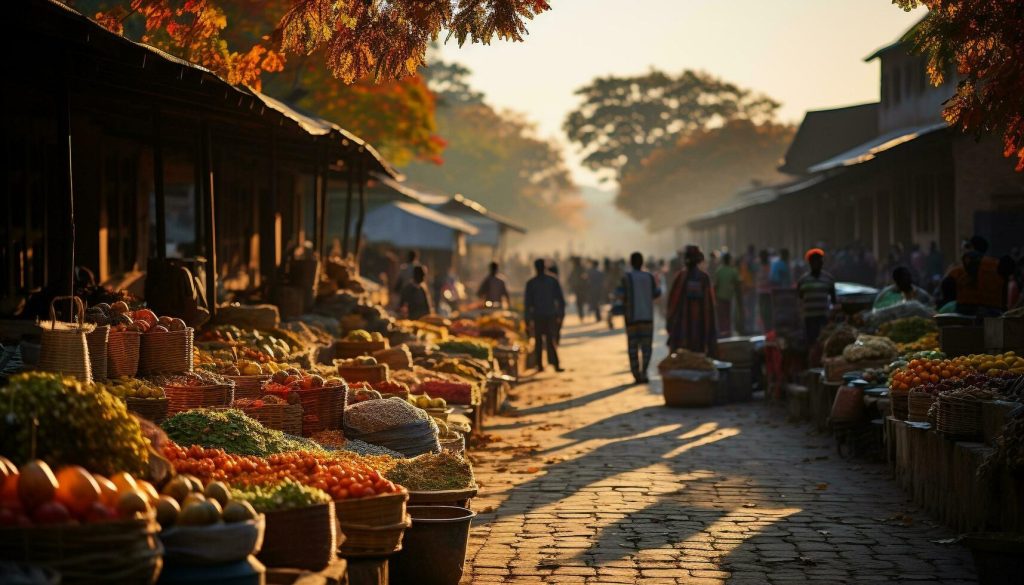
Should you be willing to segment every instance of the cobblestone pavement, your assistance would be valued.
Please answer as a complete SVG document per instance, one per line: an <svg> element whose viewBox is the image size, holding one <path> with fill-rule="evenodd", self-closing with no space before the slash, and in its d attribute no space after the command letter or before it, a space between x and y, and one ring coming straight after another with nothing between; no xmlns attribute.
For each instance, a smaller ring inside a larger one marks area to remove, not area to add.
<svg viewBox="0 0 1024 585"><path fill-rule="evenodd" d="M741 584L913 582L918 583L974 583L974 569L969 553L959 545L937 542L955 536L915 509L880 464L844 461L837 456L831 439L787 422L778 408L759 401L707 409L671 409L663 408L657 379L649 387L630 385L623 330L608 332L606 325L580 324L571 316L564 334L562 356L567 372L557 376L550 370L513 389L516 415L492 418L485 431L497 440L472 453L482 491L472 506L480 513L473 526L464 583L725 583Z"/></svg>

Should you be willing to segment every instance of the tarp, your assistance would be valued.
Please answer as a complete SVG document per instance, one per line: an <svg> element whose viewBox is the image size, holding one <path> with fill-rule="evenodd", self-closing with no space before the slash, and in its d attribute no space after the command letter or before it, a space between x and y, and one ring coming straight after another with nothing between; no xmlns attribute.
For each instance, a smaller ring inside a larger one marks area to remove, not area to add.
<svg viewBox="0 0 1024 585"><path fill-rule="evenodd" d="M414 248L424 250L451 250L455 244L457 234L462 233L473 236L479 233L478 229L461 219L445 215L437 211L415 203L400 201L396 201L371 210L366 214L363 227L363 233L369 242L387 242L401 248Z"/></svg>

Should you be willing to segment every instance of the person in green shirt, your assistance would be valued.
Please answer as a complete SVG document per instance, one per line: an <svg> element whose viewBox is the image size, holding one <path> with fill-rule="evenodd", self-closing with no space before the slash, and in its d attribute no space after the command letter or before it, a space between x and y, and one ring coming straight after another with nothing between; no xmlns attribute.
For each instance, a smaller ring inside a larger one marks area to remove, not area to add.
<svg viewBox="0 0 1024 585"><path fill-rule="evenodd" d="M727 252L722 255L720 264L715 271L713 279L713 285L717 302L717 311L720 337L730 337L733 331L732 322L732 314L734 301L740 297L742 285L739 272L732 264L731 254Z"/></svg>

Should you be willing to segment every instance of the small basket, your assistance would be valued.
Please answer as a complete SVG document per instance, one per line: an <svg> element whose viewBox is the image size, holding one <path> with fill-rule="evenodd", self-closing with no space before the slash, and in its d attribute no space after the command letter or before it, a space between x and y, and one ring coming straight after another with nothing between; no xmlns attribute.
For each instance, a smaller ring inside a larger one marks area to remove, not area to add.
<svg viewBox="0 0 1024 585"><path fill-rule="evenodd" d="M168 400L168 415L173 415L190 409L208 407L228 407L234 398L232 386L224 385L213 385L209 386L166 386L164 390Z"/></svg>
<svg viewBox="0 0 1024 585"><path fill-rule="evenodd" d="M306 437L321 431L340 428L346 403L347 385L325 386L318 388L303 390L298 392L303 410L303 417L302 434ZM315 415L316 420L305 420L310 415Z"/></svg>
<svg viewBox="0 0 1024 585"><path fill-rule="evenodd" d="M890 391L889 397L890 399L890 414L897 420L908 420L909 411L909 392L897 391Z"/></svg>
<svg viewBox="0 0 1024 585"><path fill-rule="evenodd" d="M325 504L265 513L266 527L262 548L257 557L266 567L285 567L320 571L335 558L339 539L334 503L330 502Z"/></svg>
<svg viewBox="0 0 1024 585"><path fill-rule="evenodd" d="M369 526L354 524L344 524L339 522L339 530L345 537L343 542L339 548L339 552L343 557L364 556L383 556L399 551L404 533L412 524L410 516L406 515L400 522L385 526Z"/></svg>
<svg viewBox="0 0 1024 585"><path fill-rule="evenodd" d="M369 355L374 352L385 350L390 348L388 340L380 341L346 341L342 340L336 341L334 346L335 354L335 358L342 359L347 359Z"/></svg>
<svg viewBox="0 0 1024 585"><path fill-rule="evenodd" d="M107 369L106 374L108 378L134 377L138 372L141 338L141 333L134 331L113 331L109 334L107 346Z"/></svg>
<svg viewBox="0 0 1024 585"><path fill-rule="evenodd" d="M339 500L334 503L338 522L343 526L351 524L370 527L390 526L401 522L406 516L406 506L409 496L407 492L377 495L366 498Z"/></svg>
<svg viewBox="0 0 1024 585"><path fill-rule="evenodd" d="M297 436L302 435L303 427L303 409L301 404L289 404L284 407L282 425L281 431L285 433Z"/></svg>
<svg viewBox="0 0 1024 585"><path fill-rule="evenodd" d="M159 526L153 520L123 520L97 523L23 527L0 527L0 559L15 559L26 564L48 568L60 573L63 583L94 584L107 583L132 584L149 584L155 582L162 565L163 548L156 536Z"/></svg>
<svg viewBox="0 0 1024 585"><path fill-rule="evenodd" d="M982 401L978 399L944 396L940 395L936 401L936 431L951 436L969 438L981 436L982 424Z"/></svg>
<svg viewBox="0 0 1024 585"><path fill-rule="evenodd" d="M110 332L110 325L97 326L92 332L86 334L86 339L89 352L89 356L92 373L94 381L102 381L107 379L108 375L108 343Z"/></svg>
<svg viewBox="0 0 1024 585"><path fill-rule="evenodd" d="M253 399L260 399L264 394L263 390L267 382L271 379L271 375L242 375L240 376L224 376L235 382L235 399L240 399L244 398Z"/></svg>
<svg viewBox="0 0 1024 585"><path fill-rule="evenodd" d="M931 393L914 391L912 390L908 393L907 400L907 416L906 420L913 422L930 422L929 415L929 411L931 407L936 400L936 395Z"/></svg>
<svg viewBox="0 0 1024 585"><path fill-rule="evenodd" d="M159 424L165 420L168 416L169 402L168 398L156 398L148 399L142 398L126 397L125 400L128 411L153 422Z"/></svg>
<svg viewBox="0 0 1024 585"><path fill-rule="evenodd" d="M188 328L181 331L174 331L147 333L142 336L138 373L144 375L162 373L176 373L191 372L193 368L193 355L194 329Z"/></svg>
<svg viewBox="0 0 1024 585"><path fill-rule="evenodd" d="M384 381L389 379L389 369L387 364L375 364L377 365L355 366L337 366L337 371L338 375L349 383L366 381L372 384Z"/></svg>
<svg viewBox="0 0 1024 585"><path fill-rule="evenodd" d="M248 416L258 421L264 426L273 429L283 431L285 405L281 404L266 404L257 408L244 408L233 406L231 408L237 408L243 412Z"/></svg>
<svg viewBox="0 0 1024 585"><path fill-rule="evenodd" d="M54 297L50 304L50 321L42 323L40 358L38 364L40 370L54 372L74 376L82 381L89 382L93 380L88 344L86 335L95 329L95 325L84 324L84 307L79 297ZM56 321L55 303L61 300L72 300L77 313L77 322L72 323Z"/></svg>

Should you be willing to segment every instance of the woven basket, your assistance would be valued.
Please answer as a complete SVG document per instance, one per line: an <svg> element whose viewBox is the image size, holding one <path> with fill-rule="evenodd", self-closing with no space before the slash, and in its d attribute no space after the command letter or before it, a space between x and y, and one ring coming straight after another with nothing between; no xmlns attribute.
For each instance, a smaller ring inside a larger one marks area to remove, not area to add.
<svg viewBox="0 0 1024 585"><path fill-rule="evenodd" d="M162 422L167 418L169 406L169 400L166 398L155 398L151 399L128 397L126 399L127 410L141 417L158 424Z"/></svg>
<svg viewBox="0 0 1024 585"><path fill-rule="evenodd" d="M106 374L108 378L129 377L134 377L138 372L141 338L141 333L134 331L111 331L108 337L107 349Z"/></svg>
<svg viewBox="0 0 1024 585"><path fill-rule="evenodd" d="M196 408L211 407L228 407L233 400L233 387L225 385L213 385L211 386L192 386L186 387L168 386L164 388L168 401L168 415L173 415L180 412Z"/></svg>
<svg viewBox="0 0 1024 585"><path fill-rule="evenodd" d="M303 409L301 404L290 404L284 407L281 432L297 436L302 435L303 427Z"/></svg>
<svg viewBox="0 0 1024 585"><path fill-rule="evenodd" d="M982 425L982 401L977 399L944 396L940 395L936 401L936 430L941 433L952 436L961 437L975 437L981 435Z"/></svg>
<svg viewBox="0 0 1024 585"><path fill-rule="evenodd" d="M409 496L407 492L377 495L366 498L339 500L335 502L336 513L338 520L343 526L350 524L373 527L387 526L399 523L406 517L406 506Z"/></svg>
<svg viewBox="0 0 1024 585"><path fill-rule="evenodd" d="M181 331L147 333L142 336L138 373L143 374L192 372L193 366L193 353L194 331L191 327Z"/></svg>
<svg viewBox="0 0 1024 585"><path fill-rule="evenodd" d="M286 406L282 404L265 404L261 407L257 408L244 408L232 406L232 408L237 408L243 412L248 416L260 422L263 426L277 430L284 430L284 415Z"/></svg>
<svg viewBox="0 0 1024 585"><path fill-rule="evenodd" d="M336 429L340 428L345 409L347 389L347 385L325 386L319 388L304 390L298 392L303 410L302 434L306 437L324 430ZM308 419L309 415L315 415L316 420Z"/></svg>
<svg viewBox="0 0 1024 585"><path fill-rule="evenodd" d="M266 567L286 567L319 571L328 565L335 557L339 541L334 503L325 504L289 510L269 512L265 513L266 527L262 548L257 557Z"/></svg>
<svg viewBox="0 0 1024 585"><path fill-rule="evenodd" d="M399 551L404 533L411 525L411 518L407 514L400 522L385 526L370 526L339 523L338 529L345 539L339 548L339 552L343 557L362 556L383 556Z"/></svg>
<svg viewBox="0 0 1024 585"><path fill-rule="evenodd" d="M224 376L235 382L235 398L240 399L244 398L255 399L261 398L264 394L263 389L267 382L271 379L271 375L245 375L241 376Z"/></svg>
<svg viewBox="0 0 1024 585"><path fill-rule="evenodd" d="M110 325L97 326L92 332L86 334L86 339L89 352L90 364L94 381L102 381L107 379L108 375L108 343L110 332Z"/></svg>
<svg viewBox="0 0 1024 585"><path fill-rule="evenodd" d="M896 391L890 391L889 397L890 399L890 412L894 419L901 420L907 420L908 416L908 392Z"/></svg>
<svg viewBox="0 0 1024 585"><path fill-rule="evenodd" d="M155 582L162 566L162 547L156 536L159 526L153 520L123 520L99 523L24 527L0 527L0 557L55 570L61 574L63 584L150 584Z"/></svg>
<svg viewBox="0 0 1024 585"><path fill-rule="evenodd" d="M919 392L911 390L907 397L907 416L906 420L913 422L930 422L928 414L932 405L936 400L936 395L931 393L923 392Z"/></svg>
<svg viewBox="0 0 1024 585"><path fill-rule="evenodd" d="M38 364L38 369L74 376L83 381L92 381L93 377L86 335L96 327L84 323L84 307L79 297L54 297L50 304L50 321L42 323L40 358ZM73 323L56 321L55 303L61 300L72 300L76 311L77 322Z"/></svg>
<svg viewBox="0 0 1024 585"><path fill-rule="evenodd" d="M357 366L338 366L337 371L338 375L349 383L365 381L371 383L381 382L389 379L389 369L387 364L375 364L377 365Z"/></svg>

